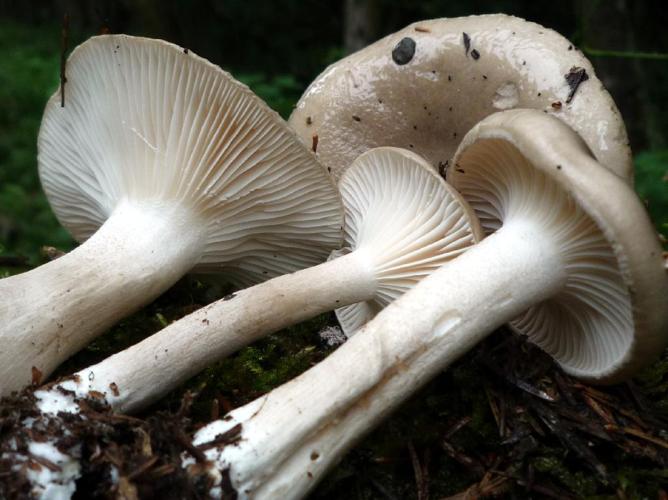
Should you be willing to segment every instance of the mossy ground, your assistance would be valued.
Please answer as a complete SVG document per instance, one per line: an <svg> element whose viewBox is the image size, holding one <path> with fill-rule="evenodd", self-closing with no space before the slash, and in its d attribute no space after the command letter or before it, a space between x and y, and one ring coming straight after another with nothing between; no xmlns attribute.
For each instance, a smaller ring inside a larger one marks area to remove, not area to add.
<svg viewBox="0 0 668 500"><path fill-rule="evenodd" d="M668 490L668 353L638 376L633 383L603 389L584 386L560 372L546 355L503 328L425 387L345 457L313 494L313 498L333 499L418 498L443 498L461 493L474 486L477 496L498 495L519 498L654 498ZM186 390L196 393L190 416L194 423L203 423L249 401L301 373L332 351L317 333L326 326L336 324L333 315L328 314L277 333L206 369L140 416L148 419L158 411L177 411ZM65 374L99 360L155 332L168 323L229 291L187 277L141 312L123 322L67 362L58 373Z"/></svg>

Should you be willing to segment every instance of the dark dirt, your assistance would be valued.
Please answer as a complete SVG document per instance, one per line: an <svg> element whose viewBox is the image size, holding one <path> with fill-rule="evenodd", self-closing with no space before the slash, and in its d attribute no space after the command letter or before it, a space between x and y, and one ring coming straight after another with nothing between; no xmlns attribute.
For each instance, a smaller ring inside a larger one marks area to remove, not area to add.
<svg viewBox="0 0 668 500"><path fill-rule="evenodd" d="M570 69L568 73L564 76L569 87L570 91L567 98L565 102L570 104L575 96L575 95L581 84L589 79L589 77L584 68L574 66Z"/></svg>
<svg viewBox="0 0 668 500"><path fill-rule="evenodd" d="M410 62L414 56L416 49L416 43L411 37L406 37L399 41L392 51L392 58L394 62L398 65L404 65Z"/></svg>
<svg viewBox="0 0 668 500"><path fill-rule="evenodd" d="M500 330L432 382L347 455L312 494L313 499L425 499L467 494L480 498L498 496L513 498L574 498L600 496L623 498L658 498L668 490L668 355L627 384L604 388L592 388L562 373L547 356L511 332ZM190 437L199 426L255 398L307 369L332 351L318 336L319 329L336 323L332 315L324 315L258 342L210 368L136 418L110 414L98 400L88 401L85 416L37 422L29 433L20 430L23 418L36 415L30 391L0 402L0 455L8 451L9 438L15 438L25 452L26 440L56 436L63 451L81 441L83 474L78 483L79 498L205 498L210 484L197 463L186 472L180 468L182 452L200 459L202 450L190 446ZM140 313L124 322L69 361L60 371L61 376L93 363L163 327L156 315L169 322L230 292L213 285L206 285L186 279ZM11 460L0 460L0 498L25 498L27 485L21 475L10 470ZM110 489L109 476L112 465L117 468L121 479L115 489ZM32 460L25 467L48 467L55 465ZM234 431L220 439L233 441L239 434ZM198 393L193 400L184 395L188 390ZM63 438L63 427L71 431L71 437Z"/></svg>

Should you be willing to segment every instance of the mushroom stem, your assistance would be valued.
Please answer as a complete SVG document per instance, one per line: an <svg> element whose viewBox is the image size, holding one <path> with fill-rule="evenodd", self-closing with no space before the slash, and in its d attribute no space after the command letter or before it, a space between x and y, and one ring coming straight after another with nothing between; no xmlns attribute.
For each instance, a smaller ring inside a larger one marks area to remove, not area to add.
<svg viewBox="0 0 668 500"><path fill-rule="evenodd" d="M0 316L3 320L0 330L0 394L6 394L25 385L31 378L31 368L35 367L46 378L59 364L125 315L148 303L174 283L199 261L205 240L205 230L191 211L178 205L125 202L121 202L100 229L90 239L70 253L32 271L0 280Z"/></svg>
<svg viewBox="0 0 668 500"><path fill-rule="evenodd" d="M149 338L76 374L73 379L61 382L59 388L73 391L75 397L103 396L115 410L129 412L138 410L177 386L209 364L266 335L324 312L357 303L371 302L369 309L381 308L445 262L459 255L478 240L479 227L469 208L454 190L439 177L424 160L409 152L392 148L378 148L361 155L342 178L340 185L346 210L346 254L322 264L283 276L227 296L175 322ZM43 412L57 413L61 396L57 387L51 391L40 391Z"/></svg>
<svg viewBox="0 0 668 500"><path fill-rule="evenodd" d="M399 300L392 303L343 346L323 361L299 377L255 401L228 414L225 419L210 424L196 435L195 445L204 443L238 424L242 426L241 439L232 446L209 450L207 455L220 470L229 468L232 483L238 492L251 492L253 498L300 497L316 482L310 475L321 475L357 438L437 372L466 352L495 328L507 322L535 303L550 296L563 285L565 278L564 266L555 241L540 225L539 221L520 220L505 225L494 234L425 278ZM305 464L301 459L305 455L319 457ZM334 448L323 450L322 443Z"/></svg>
<svg viewBox="0 0 668 500"><path fill-rule="evenodd" d="M340 306L372 299L377 290L374 267L362 248L351 253L317 266L279 277L230 295L179 320L142 342L78 373L79 384L64 381L64 386L77 392L94 390L106 394L107 401L119 412L133 412L157 399L215 361L268 334ZM110 391L110 384L114 384L114 391Z"/></svg>

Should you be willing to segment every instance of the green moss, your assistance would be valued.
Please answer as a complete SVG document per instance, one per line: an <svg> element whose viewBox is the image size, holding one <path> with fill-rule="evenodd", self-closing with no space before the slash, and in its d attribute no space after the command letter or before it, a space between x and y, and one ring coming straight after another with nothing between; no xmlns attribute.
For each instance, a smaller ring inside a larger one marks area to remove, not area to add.
<svg viewBox="0 0 668 500"><path fill-rule="evenodd" d="M577 492L579 496L587 496L595 494L597 490L597 482L589 472L581 471L574 472L570 470L564 465L562 457L555 455L553 456L543 456L535 457L532 461L533 466L537 471L542 472L553 478L573 492ZM558 453L560 450L554 450Z"/></svg>

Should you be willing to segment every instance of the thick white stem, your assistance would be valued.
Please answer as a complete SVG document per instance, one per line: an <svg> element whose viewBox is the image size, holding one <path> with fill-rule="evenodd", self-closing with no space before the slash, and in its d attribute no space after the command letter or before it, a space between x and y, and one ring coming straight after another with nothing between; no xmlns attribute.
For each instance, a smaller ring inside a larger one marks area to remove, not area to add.
<svg viewBox="0 0 668 500"><path fill-rule="evenodd" d="M172 205L122 202L103 225L90 239L70 253L34 270L0 281L0 395L5 395L30 383L33 365L46 377L62 362L116 322L152 300L168 288L197 263L205 242L205 230L189 209Z"/></svg>
<svg viewBox="0 0 668 500"><path fill-rule="evenodd" d="M428 380L496 328L519 314L531 305L552 295L564 284L565 276L557 245L539 224L517 221L508 223L496 233L441 268L389 306L332 355L297 378L253 402L232 412L223 420L211 424L198 433L195 443L203 443L237 424L242 424L241 440L237 444L208 452L221 469L229 467L232 483L243 496L248 492L256 498L299 498L315 483L315 479L365 432Z"/></svg>
<svg viewBox="0 0 668 500"><path fill-rule="evenodd" d="M78 373L80 383L67 383L66 387L82 395L91 389L105 394L108 401L116 411L131 412L154 401L215 361L266 335L340 306L371 299L377 288L373 265L367 259L362 249L317 266L279 277L228 296L183 318L136 345Z"/></svg>

